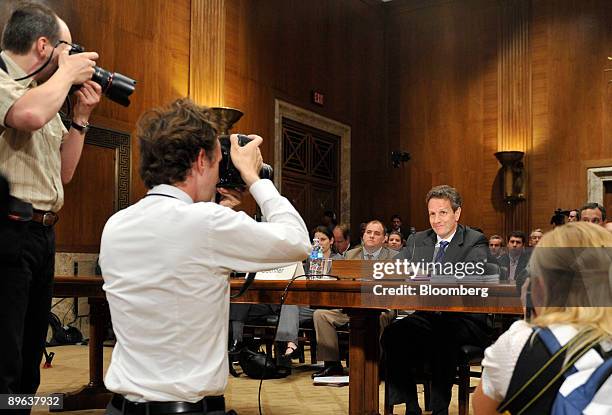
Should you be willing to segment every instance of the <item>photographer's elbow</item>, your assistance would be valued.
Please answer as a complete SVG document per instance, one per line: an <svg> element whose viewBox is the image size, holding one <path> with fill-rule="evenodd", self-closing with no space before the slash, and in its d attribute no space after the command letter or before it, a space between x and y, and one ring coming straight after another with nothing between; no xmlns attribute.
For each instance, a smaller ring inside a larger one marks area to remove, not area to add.
<svg viewBox="0 0 612 415"><path fill-rule="evenodd" d="M41 129L48 121L40 114L30 109L25 109L21 111L9 112L6 119L7 124L16 129L21 131L30 132L34 132Z"/></svg>
<svg viewBox="0 0 612 415"><path fill-rule="evenodd" d="M74 171L70 171L70 172L62 170L61 173L61 180L63 185L66 185L70 183L73 177L74 173Z"/></svg>

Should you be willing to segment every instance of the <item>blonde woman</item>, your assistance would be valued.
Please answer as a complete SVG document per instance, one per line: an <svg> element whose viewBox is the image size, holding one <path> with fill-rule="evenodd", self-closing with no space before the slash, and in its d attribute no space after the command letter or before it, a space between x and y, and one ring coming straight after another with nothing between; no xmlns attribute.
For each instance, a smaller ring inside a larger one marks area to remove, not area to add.
<svg viewBox="0 0 612 415"><path fill-rule="evenodd" d="M599 226L584 222L575 222L559 227L543 236L533 253L529 264L530 276L528 282L534 307L531 321L517 321L497 341L485 351L482 379L474 395L474 415L496 414L500 411L513 414L551 414L558 395L568 396L585 385L591 373L595 373L597 368L609 366L612 355L612 292L610 280L612 243L612 234ZM612 414L612 384L607 371L601 385L587 410L569 413ZM550 347L565 347L565 351L552 364Z"/></svg>

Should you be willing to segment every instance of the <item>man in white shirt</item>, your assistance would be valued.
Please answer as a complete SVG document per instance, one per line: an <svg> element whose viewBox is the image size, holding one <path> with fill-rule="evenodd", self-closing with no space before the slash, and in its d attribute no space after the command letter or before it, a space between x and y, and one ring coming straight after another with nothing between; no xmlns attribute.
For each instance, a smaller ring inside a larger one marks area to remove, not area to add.
<svg viewBox="0 0 612 415"><path fill-rule="evenodd" d="M261 137L251 135L252 141L243 147L238 146L236 135L231 136L231 158L268 222L259 224L244 213L231 210L240 200L239 192L216 188L219 178L220 148L208 109L198 106L187 99L180 99L164 108L152 110L139 121L138 133L141 155L140 174L149 190L145 198L109 218L102 235L100 261L105 281L104 285L117 341L105 380L105 386L116 394L107 408L107 414L132 413L177 413L224 414L223 394L227 384L228 368L227 350L229 299L229 275L232 270L251 272L277 267L303 260L310 250L309 237L304 222L288 200L281 196L270 181L258 178L263 163L259 148ZM220 204L211 202L217 189L224 196Z"/></svg>

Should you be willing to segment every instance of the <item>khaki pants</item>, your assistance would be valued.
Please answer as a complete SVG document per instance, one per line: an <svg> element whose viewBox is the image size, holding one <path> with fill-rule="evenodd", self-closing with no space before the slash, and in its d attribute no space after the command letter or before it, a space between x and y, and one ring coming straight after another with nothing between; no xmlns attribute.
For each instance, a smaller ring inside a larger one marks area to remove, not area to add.
<svg viewBox="0 0 612 415"><path fill-rule="evenodd" d="M320 361L340 361L339 355L338 336L336 330L339 327L346 325L349 321L349 316L340 309L324 310L326 309L317 309L314 313L313 318L317 342L317 359ZM383 330L392 322L396 314L394 310L388 310L380 313L380 335L382 335Z"/></svg>

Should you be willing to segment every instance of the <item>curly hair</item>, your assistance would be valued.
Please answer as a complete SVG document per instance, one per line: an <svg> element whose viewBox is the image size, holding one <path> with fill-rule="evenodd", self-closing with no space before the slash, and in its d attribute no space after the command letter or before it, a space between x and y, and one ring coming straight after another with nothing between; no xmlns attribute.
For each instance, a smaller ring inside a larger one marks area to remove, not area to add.
<svg viewBox="0 0 612 415"><path fill-rule="evenodd" d="M140 166L139 173L148 189L160 184L172 184L184 182L201 150L205 151L206 157L211 161L217 145L217 127L211 120L212 115L207 107L199 106L186 97L176 100L165 107L157 108L147 111L139 120L137 126L137 135L140 146Z"/></svg>

